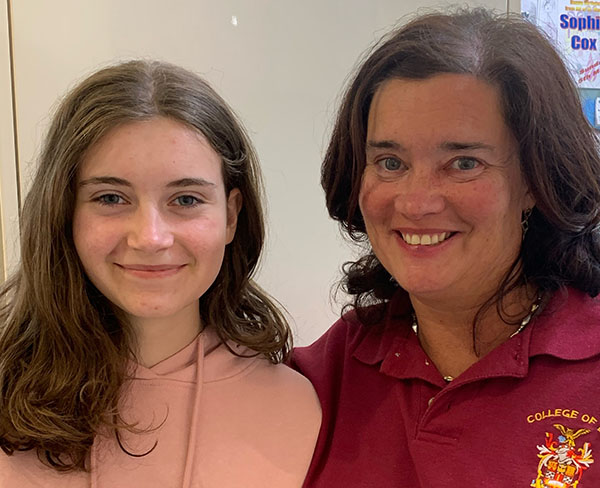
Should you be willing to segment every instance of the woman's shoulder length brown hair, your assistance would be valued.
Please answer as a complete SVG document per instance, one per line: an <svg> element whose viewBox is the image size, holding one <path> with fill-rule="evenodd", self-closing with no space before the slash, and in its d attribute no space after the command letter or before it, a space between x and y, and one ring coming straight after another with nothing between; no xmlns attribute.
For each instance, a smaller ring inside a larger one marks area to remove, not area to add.
<svg viewBox="0 0 600 488"><path fill-rule="evenodd" d="M393 78L419 80L446 73L471 75L498 88L505 122L518 142L521 171L536 202L520 254L490 302L498 305L510 290L526 282L533 283L543 292L571 285L595 297L600 291L600 248L598 226L600 219L600 163L597 134L584 117L576 88L563 62L546 37L535 26L516 15L498 14L482 8L421 15L386 35L366 56L351 79L343 97L322 167L321 179L329 212L349 237L365 247L361 259L346 264L342 286L354 297L353 306L359 310L369 304L387 301L400 288L379 262L367 242L365 226L358 204L359 189L364 168L368 113L374 93L384 81Z"/></svg>

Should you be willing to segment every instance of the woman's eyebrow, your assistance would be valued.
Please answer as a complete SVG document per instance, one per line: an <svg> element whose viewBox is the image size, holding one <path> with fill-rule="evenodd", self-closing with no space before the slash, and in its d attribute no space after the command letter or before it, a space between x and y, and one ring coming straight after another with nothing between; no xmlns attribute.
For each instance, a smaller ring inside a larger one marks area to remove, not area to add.
<svg viewBox="0 0 600 488"><path fill-rule="evenodd" d="M438 145L441 149L449 151L483 149L493 151L496 147L482 142L472 141L465 142L459 141L444 141ZM367 143L367 152L375 149L383 149L404 150L404 146L396 141L390 140L380 140L382 141L369 140Z"/></svg>
<svg viewBox="0 0 600 488"><path fill-rule="evenodd" d="M368 153L369 150L380 149L387 149L402 150L405 148L400 144L392 140L383 140L379 141L375 140L368 140L366 149Z"/></svg>
<svg viewBox="0 0 600 488"><path fill-rule="evenodd" d="M495 147L491 145L480 142L466 142L450 141L446 141L440 144L440 148L446 150L454 151L459 150L467 150L486 149L484 150L494 151Z"/></svg>

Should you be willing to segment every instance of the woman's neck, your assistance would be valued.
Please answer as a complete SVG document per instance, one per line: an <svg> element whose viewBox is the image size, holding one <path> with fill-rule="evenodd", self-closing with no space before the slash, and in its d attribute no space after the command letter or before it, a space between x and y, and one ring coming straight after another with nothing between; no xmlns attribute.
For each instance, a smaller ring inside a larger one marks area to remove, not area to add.
<svg viewBox="0 0 600 488"><path fill-rule="evenodd" d="M427 299L411 296L411 300L415 313L417 333L421 346L443 376L457 377L482 357L504 342L518 330L518 325L508 325L499 314L496 305L493 304L480 314L474 331L473 327L475 317L485 302L485 298L475 296L470 299L445 301ZM521 288L513 291L503 300L502 307L507 317L514 317L520 319L528 315L537 295L532 289Z"/></svg>

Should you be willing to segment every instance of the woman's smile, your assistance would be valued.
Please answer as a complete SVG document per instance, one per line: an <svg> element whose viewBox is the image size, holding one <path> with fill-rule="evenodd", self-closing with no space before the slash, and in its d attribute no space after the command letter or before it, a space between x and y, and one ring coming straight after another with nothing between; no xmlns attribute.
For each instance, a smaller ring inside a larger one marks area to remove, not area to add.
<svg viewBox="0 0 600 488"><path fill-rule="evenodd" d="M445 231L426 231L428 232L413 230L415 231L402 231L398 230L394 231L398 233L404 242L412 246L435 246L442 243L455 234L455 232Z"/></svg>

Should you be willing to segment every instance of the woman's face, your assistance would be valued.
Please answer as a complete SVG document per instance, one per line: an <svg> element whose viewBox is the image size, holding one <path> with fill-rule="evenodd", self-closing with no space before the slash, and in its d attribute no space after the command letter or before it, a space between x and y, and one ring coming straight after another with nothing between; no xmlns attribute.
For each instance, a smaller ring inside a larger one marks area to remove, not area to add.
<svg viewBox="0 0 600 488"><path fill-rule="evenodd" d="M390 79L379 87L370 107L366 148L366 167L363 173L359 201L368 236L377 257L403 289L417 297L450 300L472 296L484 296L494 291L518 253L522 241L521 212L534 204L520 171L517 144L502 116L499 95L496 88L469 75L443 74L423 80Z"/></svg>
<svg viewBox="0 0 600 488"><path fill-rule="evenodd" d="M78 173L73 228L75 247L89 279L111 302L126 312L131 319L183 317L185 313L198 315L198 300L215 280L222 263L225 247L234 237L242 197L236 189L226 195L219 156L210 146L203 136L180 123L166 118L156 118L148 121L131 122L113 129L86 155Z"/></svg>

